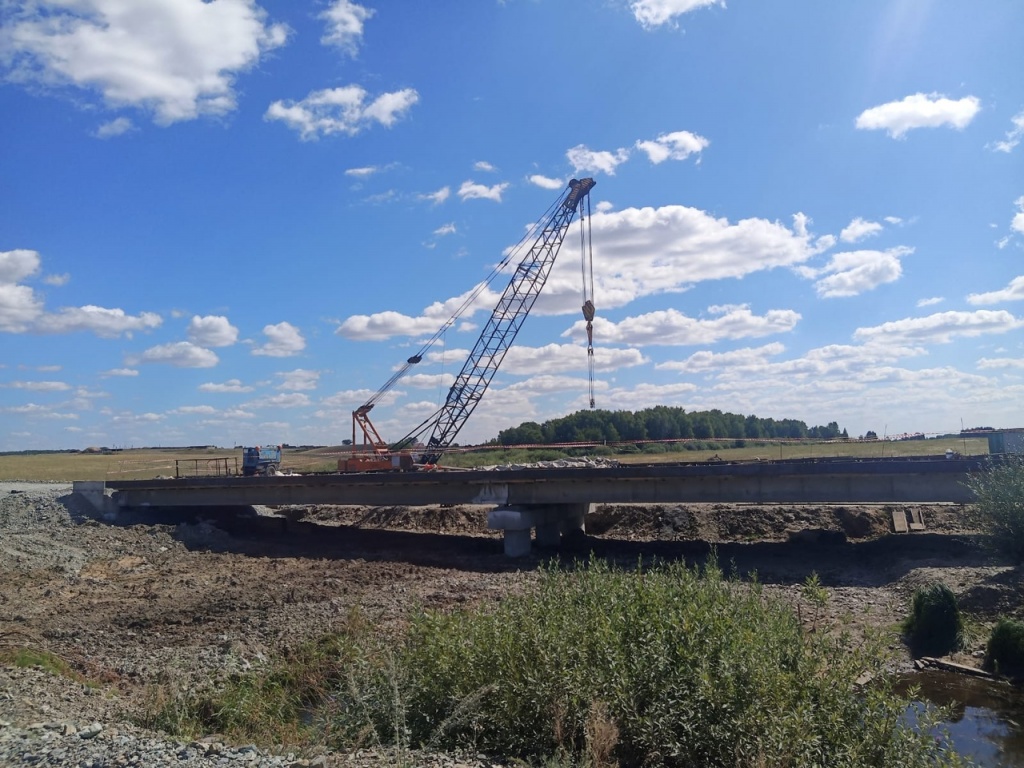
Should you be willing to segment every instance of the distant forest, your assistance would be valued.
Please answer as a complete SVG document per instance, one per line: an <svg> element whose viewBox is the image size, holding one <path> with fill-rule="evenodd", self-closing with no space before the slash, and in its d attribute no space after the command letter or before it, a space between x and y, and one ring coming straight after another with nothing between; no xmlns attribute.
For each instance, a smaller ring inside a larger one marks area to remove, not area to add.
<svg viewBox="0 0 1024 768"><path fill-rule="evenodd" d="M836 421L824 426L808 427L804 421L789 419L778 420L723 412L718 410L690 412L678 407L658 406L636 412L627 411L585 410L539 424L535 422L525 422L518 426L500 432L496 441L499 445L548 444L587 442L623 442L649 440L769 439L802 438L831 439L848 437L846 429L840 429Z"/></svg>

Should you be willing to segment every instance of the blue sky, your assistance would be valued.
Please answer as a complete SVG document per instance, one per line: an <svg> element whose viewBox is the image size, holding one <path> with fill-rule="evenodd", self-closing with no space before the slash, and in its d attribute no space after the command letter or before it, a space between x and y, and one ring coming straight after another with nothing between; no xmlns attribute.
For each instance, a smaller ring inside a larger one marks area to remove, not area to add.
<svg viewBox="0 0 1024 768"><path fill-rule="evenodd" d="M0 449L280 442L334 445L351 436L350 415L437 329L574 177L592 176L597 407L636 410L660 404L842 425L853 434L957 431L963 426L1024 426L1024 5L1017 0L958 3L933 1L543 0L392 2L249 0L40 0L0 4ZM482 441L526 420L542 421L588 407L579 246L569 237L539 301L459 442ZM500 278L372 413L382 435L397 440L440 404L507 280Z"/></svg>

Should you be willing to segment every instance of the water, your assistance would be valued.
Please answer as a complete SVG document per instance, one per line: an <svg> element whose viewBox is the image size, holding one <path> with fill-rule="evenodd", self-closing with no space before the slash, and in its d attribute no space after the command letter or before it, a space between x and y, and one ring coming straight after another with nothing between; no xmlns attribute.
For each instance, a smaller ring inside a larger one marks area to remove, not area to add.
<svg viewBox="0 0 1024 768"><path fill-rule="evenodd" d="M906 676L902 686L908 689L913 685L918 689L917 700L923 704L949 707L953 714L942 725L948 731L957 751L985 768L1024 768L1024 691L1018 688L960 674L938 671L925 671Z"/></svg>

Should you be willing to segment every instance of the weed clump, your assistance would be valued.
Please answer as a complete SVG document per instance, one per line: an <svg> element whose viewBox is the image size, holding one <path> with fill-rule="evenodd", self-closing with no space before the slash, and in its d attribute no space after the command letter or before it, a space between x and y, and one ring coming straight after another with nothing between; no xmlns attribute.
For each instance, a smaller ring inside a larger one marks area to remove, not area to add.
<svg viewBox="0 0 1024 768"><path fill-rule="evenodd" d="M988 668L1005 675L1012 677L1024 677L1024 622L1003 617L997 623L993 629L987 644L985 663Z"/></svg>
<svg viewBox="0 0 1024 768"><path fill-rule="evenodd" d="M942 656L962 647L964 635L963 619L955 595L945 584L937 583L916 590L913 597L912 611L905 621L903 627L904 632L915 655Z"/></svg>

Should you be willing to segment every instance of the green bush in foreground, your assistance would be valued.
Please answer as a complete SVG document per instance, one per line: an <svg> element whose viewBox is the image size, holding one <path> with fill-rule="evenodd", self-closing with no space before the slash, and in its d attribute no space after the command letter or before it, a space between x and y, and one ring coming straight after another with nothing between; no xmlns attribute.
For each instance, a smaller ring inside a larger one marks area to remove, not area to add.
<svg viewBox="0 0 1024 768"><path fill-rule="evenodd" d="M880 648L823 632L805 633L791 607L767 595L760 586L725 578L715 564L699 571L677 563L629 572L598 563L567 570L544 568L535 586L494 606L452 612L417 612L400 638L387 639L369 632L351 632L340 646L342 659L330 672L330 682L295 689L290 699L304 702L299 718L327 744L340 748L379 743L405 748L465 749L540 763L640 766L935 766L960 764L926 728L911 729L904 718L908 701L893 694L885 682L860 691L853 682L866 670L885 680ZM254 733L240 725L238 692L230 690L190 708L196 730ZM271 668L254 683L238 682L234 688L261 690L272 680L283 684L289 676ZM281 731L266 730L262 740L278 738Z"/></svg>
<svg viewBox="0 0 1024 768"><path fill-rule="evenodd" d="M904 622L903 628L913 652L917 655L942 656L962 647L964 632L963 619L953 592L945 584L938 583L918 589L914 593L911 613Z"/></svg>
<svg viewBox="0 0 1024 768"><path fill-rule="evenodd" d="M977 507L983 524L992 536L994 546L1019 562L1024 562L1024 457L1006 455L1003 462L991 465L984 471L972 477L968 484L977 499Z"/></svg>
<svg viewBox="0 0 1024 768"><path fill-rule="evenodd" d="M986 664L990 669L1011 677L1024 677L1024 622L1003 617L999 620L993 629L987 645Z"/></svg>

